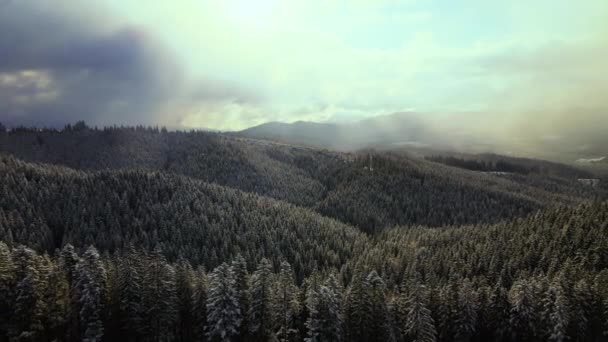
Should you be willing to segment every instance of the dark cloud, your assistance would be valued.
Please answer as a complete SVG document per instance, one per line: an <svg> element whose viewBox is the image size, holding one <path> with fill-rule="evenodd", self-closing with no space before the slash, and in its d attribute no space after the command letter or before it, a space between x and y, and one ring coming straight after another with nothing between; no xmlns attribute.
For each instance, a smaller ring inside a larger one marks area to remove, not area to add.
<svg viewBox="0 0 608 342"><path fill-rule="evenodd" d="M261 98L253 93L223 81L198 81L193 88L185 80L184 73L178 61L165 46L146 30L120 22L101 8L94 8L91 4L72 0L60 0L51 2L31 0L1 2L0 19L0 116L0 121L11 125L59 126L78 120L85 120L92 125L172 123L180 121L180 109L221 102L242 104L258 102Z"/></svg>
<svg viewBox="0 0 608 342"><path fill-rule="evenodd" d="M45 2L24 0L24 1L4 3L0 12L0 97L0 119L11 125L23 124L55 126L82 119L94 124L155 122L153 116L160 105L175 96L175 85L180 83L180 71L162 45L152 39L145 31L113 22L101 12L95 13L72 1L61 0L53 3L55 8ZM71 8L70 12L63 12L62 8Z"/></svg>

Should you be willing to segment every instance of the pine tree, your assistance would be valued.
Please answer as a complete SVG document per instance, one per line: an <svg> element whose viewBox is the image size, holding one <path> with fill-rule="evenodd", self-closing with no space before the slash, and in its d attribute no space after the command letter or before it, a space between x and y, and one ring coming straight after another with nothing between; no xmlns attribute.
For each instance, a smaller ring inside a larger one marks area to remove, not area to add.
<svg viewBox="0 0 608 342"><path fill-rule="evenodd" d="M423 342L435 342L437 334L434 321L428 308L427 299L428 294L425 286L416 281L408 296L404 291L399 301L399 306L398 310L399 314L404 316L398 320L401 325L401 333L408 341Z"/></svg>
<svg viewBox="0 0 608 342"><path fill-rule="evenodd" d="M584 340L585 338L593 333L593 327L596 319L595 310L596 305L593 291L590 285L585 279L581 279L575 284L574 289L572 306L571 311L572 313L570 318L571 326L569 335L574 337L578 340Z"/></svg>
<svg viewBox="0 0 608 342"><path fill-rule="evenodd" d="M67 322L71 299L67 276L62 267L58 264L51 263L50 267L52 268L49 273L44 297L46 300L46 309L45 320L47 323L47 336L60 340L66 336Z"/></svg>
<svg viewBox="0 0 608 342"><path fill-rule="evenodd" d="M272 315L271 302L272 282L271 284L272 272L271 265L267 259L262 259L251 278L250 292L249 296L250 300L250 305L248 313L249 332L256 341L267 341L271 334L272 328Z"/></svg>
<svg viewBox="0 0 608 342"><path fill-rule="evenodd" d="M13 308L15 284L16 280L16 267L12 259L12 253L8 246L3 242L0 241L0 336L8 336L9 330L9 322L13 314L12 310Z"/></svg>
<svg viewBox="0 0 608 342"><path fill-rule="evenodd" d="M486 320L490 323L489 327L492 332L491 338L497 341L502 341L510 338L509 333L509 325L504 323L509 321L510 313L510 304L507 290L501 286L499 281L492 289L489 300L490 300L489 307L489 316Z"/></svg>
<svg viewBox="0 0 608 342"><path fill-rule="evenodd" d="M43 314L42 303L43 299L38 287L39 276L38 271L34 266L27 266L26 275L18 283L15 290L15 304L13 320L13 329L12 336L17 340L34 341L42 337L44 329L42 324Z"/></svg>
<svg viewBox="0 0 608 342"><path fill-rule="evenodd" d="M236 289L238 297L240 311L242 314L242 321L240 330L239 335L239 340L244 342L247 338L248 330L247 313L249 309L248 286L248 280L247 267L245 261L241 255L239 254L233 261L231 266L234 270L235 276Z"/></svg>
<svg viewBox="0 0 608 342"><path fill-rule="evenodd" d="M361 342L369 341L372 337L370 330L370 323L373 318L371 296L370 290L363 270L359 266L355 271L350 286L347 291L345 306L346 336L346 340L350 341Z"/></svg>
<svg viewBox="0 0 608 342"><path fill-rule="evenodd" d="M206 341L206 332L205 330L207 326L207 278L203 268L201 266L195 274L193 296L192 302L193 302L192 316L193 322L193 335L195 340L200 341Z"/></svg>
<svg viewBox="0 0 608 342"><path fill-rule="evenodd" d="M101 341L104 329L101 316L102 306L101 304L102 290L99 285L95 281L94 277L84 270L79 276L80 290L80 319L84 328L83 337L83 341L88 342L94 342Z"/></svg>
<svg viewBox="0 0 608 342"><path fill-rule="evenodd" d="M175 282L175 271L172 266L168 264L160 249L156 248L149 257L146 267L146 273L144 277L144 286L142 290L144 295L146 328L145 335L153 341L161 341L173 339L174 326L177 313L177 302Z"/></svg>
<svg viewBox="0 0 608 342"><path fill-rule="evenodd" d="M126 256L119 260L118 269L119 298L118 308L120 321L119 325L121 329L123 338L128 341L133 341L144 335L145 331L143 322L145 318L143 302L143 277L142 273L146 273L142 265L142 256L131 247L129 252Z"/></svg>
<svg viewBox="0 0 608 342"><path fill-rule="evenodd" d="M79 256L75 253L74 248L71 244L66 244L62 249L60 253L60 257L59 262L65 273L69 284L70 288L74 285L75 279L77 276L77 265L79 261Z"/></svg>
<svg viewBox="0 0 608 342"><path fill-rule="evenodd" d="M279 275L274 287L273 305L274 317L274 325L276 330L276 334L281 341L290 341L292 337L297 333L294 329L294 320L300 310L297 298L297 288L294 282L294 274L290 264L285 261L281 262Z"/></svg>
<svg viewBox="0 0 608 342"><path fill-rule="evenodd" d="M38 267L40 261L37 255L30 249L20 246L13 251L13 258L15 266L17 284L14 292L15 300L12 321L10 325L11 330L10 335L17 340L35 340L41 338L44 331L43 322L45 309L44 306L44 293L41 284L41 277Z"/></svg>
<svg viewBox="0 0 608 342"><path fill-rule="evenodd" d="M66 244L62 249L60 253L59 262L63 271L66 275L70 295L67 319L67 334L66 338L69 340L76 340L80 339L80 314L79 293L77 281L78 279L78 271L77 267L80 261L79 256L75 253L74 248L71 244Z"/></svg>
<svg viewBox="0 0 608 342"><path fill-rule="evenodd" d="M307 341L313 342L342 341L342 323L341 300L341 296L338 290L337 281L333 275L331 275L327 282L316 290L312 288L308 291L307 306L310 314L306 322L306 326L308 331L308 336Z"/></svg>
<svg viewBox="0 0 608 342"><path fill-rule="evenodd" d="M457 330L456 338L460 341L470 341L476 332L477 321L478 299L474 289L470 281L465 278L461 283L458 294L458 314L456 322Z"/></svg>
<svg viewBox="0 0 608 342"><path fill-rule="evenodd" d="M457 327L456 323L458 319L458 291L457 287L458 283L456 279L451 278L449 283L440 288L438 296L437 315L436 323L438 328L439 341L453 341L457 333Z"/></svg>
<svg viewBox="0 0 608 342"><path fill-rule="evenodd" d="M178 341L191 341L193 338L193 306L194 290L193 286L194 282L194 272L189 262L184 260L180 260L176 268L176 292L178 304L178 333L176 337Z"/></svg>
<svg viewBox="0 0 608 342"><path fill-rule="evenodd" d="M570 317L570 307L568 299L565 294L559 277L556 277L549 286L543 299L543 320L546 325L546 335L548 340L553 341L561 342L568 339L567 333Z"/></svg>
<svg viewBox="0 0 608 342"><path fill-rule="evenodd" d="M238 298L238 294L236 290L236 281L234 271L225 263L223 263L211 272L207 301L207 335L211 340L228 341L232 341L238 334L242 318L239 306Z"/></svg>
<svg viewBox="0 0 608 342"><path fill-rule="evenodd" d="M82 340L88 342L93 342L100 341L104 332L102 316L106 297L106 271L100 259L99 253L94 247L90 246L85 252L82 259L77 266L77 271L78 275L77 282L80 325L82 332Z"/></svg>
<svg viewBox="0 0 608 342"><path fill-rule="evenodd" d="M386 303L386 285L376 271L372 271L366 278L364 287L369 291L369 301L371 312L370 320L368 324L369 329L368 333L370 337L370 341L385 341L389 340L389 330L387 324L388 321L389 323L388 310Z"/></svg>
<svg viewBox="0 0 608 342"><path fill-rule="evenodd" d="M531 340L536 337L537 329L536 325L537 317L537 306L535 302L537 300L534 296L534 285L525 280L517 280L513 285L509 293L509 299L511 306L511 312L509 321L513 338L517 340Z"/></svg>

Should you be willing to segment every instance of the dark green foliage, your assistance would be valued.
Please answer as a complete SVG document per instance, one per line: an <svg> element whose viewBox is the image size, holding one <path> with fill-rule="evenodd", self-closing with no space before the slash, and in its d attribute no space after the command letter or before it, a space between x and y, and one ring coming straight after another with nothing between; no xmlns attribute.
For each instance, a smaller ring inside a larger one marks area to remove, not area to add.
<svg viewBox="0 0 608 342"><path fill-rule="evenodd" d="M214 270L210 275L209 289L207 300L207 336L213 341L231 341L237 338L239 334L239 330L242 320L238 299L239 298L236 286L236 278L233 268L224 263Z"/></svg>
<svg viewBox="0 0 608 342"><path fill-rule="evenodd" d="M249 334L257 341L266 341L272 333L272 316L273 312L271 307L272 281L272 271L270 263L267 259L262 259L259 264L257 269L252 275L250 283L250 304L247 316L247 320L249 328Z"/></svg>
<svg viewBox="0 0 608 342"><path fill-rule="evenodd" d="M25 163L10 156L0 155L0 341L33 341L301 341L603 341L608 326L608 202L589 200L598 194L568 178L570 170L525 160L526 173L497 175L466 171L394 153L340 154L234 138L216 134L170 132L141 128L112 128L99 131L81 123L59 131L17 130L0 134L0 150L20 155L28 160L68 165L78 169ZM539 164L547 169L528 169Z"/></svg>
<svg viewBox="0 0 608 342"><path fill-rule="evenodd" d="M323 151L213 133L197 132L172 132L160 131L156 128L132 127L109 127L99 130L77 124L61 131L53 130L14 130L7 134L0 135L0 151L12 154L27 161L57 164L85 171L139 169L182 175L303 206L354 225L367 232L372 233L397 224L421 224L435 226L476 223L490 223L525 215L539 208L555 203L570 203L593 198L598 195L598 191L581 186L575 179L585 173L559 164L540 161L510 158L508 163L530 170L539 170L525 175L517 174L505 176L488 175L454 168L396 153L361 152L352 154ZM494 165L507 157L489 155L481 157ZM53 245L53 236L46 241L40 239L39 243Z"/></svg>
<svg viewBox="0 0 608 342"><path fill-rule="evenodd" d="M93 244L105 251L127 250L131 244L151 251L158 243L169 260L184 258L195 264L203 263L208 269L239 253L247 260L257 261L264 257L277 261L284 259L289 260L300 280L315 268L340 267L358 251L362 249L367 238L352 227L321 216L311 211L273 200L184 177L157 173L147 173L139 171L105 172L86 174L53 167L39 167L23 163L11 158L0 157L0 172L3 180L0 201L0 221L7 215L6 222L1 222L0 239L8 242L8 236L14 236L14 243L22 243L41 251L51 251L69 243L78 246Z"/></svg>

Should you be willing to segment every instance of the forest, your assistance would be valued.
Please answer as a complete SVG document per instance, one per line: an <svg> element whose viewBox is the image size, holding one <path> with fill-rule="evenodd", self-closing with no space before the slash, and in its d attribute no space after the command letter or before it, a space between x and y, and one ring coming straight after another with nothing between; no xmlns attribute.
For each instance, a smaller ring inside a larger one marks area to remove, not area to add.
<svg viewBox="0 0 608 342"><path fill-rule="evenodd" d="M608 200L604 178L596 188L581 185L576 178L587 173L561 164L485 155L476 162L430 156L422 158L400 151L365 151L342 153L206 132L171 132L161 128L137 127L91 128L80 122L63 130L23 128L0 132L0 341L550 341L608 341ZM487 174L476 171L503 171L508 166L508 174Z"/></svg>

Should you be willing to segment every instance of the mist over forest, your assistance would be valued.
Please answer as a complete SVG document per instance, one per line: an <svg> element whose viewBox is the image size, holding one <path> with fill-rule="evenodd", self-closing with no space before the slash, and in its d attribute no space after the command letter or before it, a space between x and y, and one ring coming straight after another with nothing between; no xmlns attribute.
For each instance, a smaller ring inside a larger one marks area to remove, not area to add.
<svg viewBox="0 0 608 342"><path fill-rule="evenodd" d="M116 342L351 342L608 341L608 85L608 4L605 0L467 1L181 0L176 2L127 0L0 0L0 342Z"/></svg>

